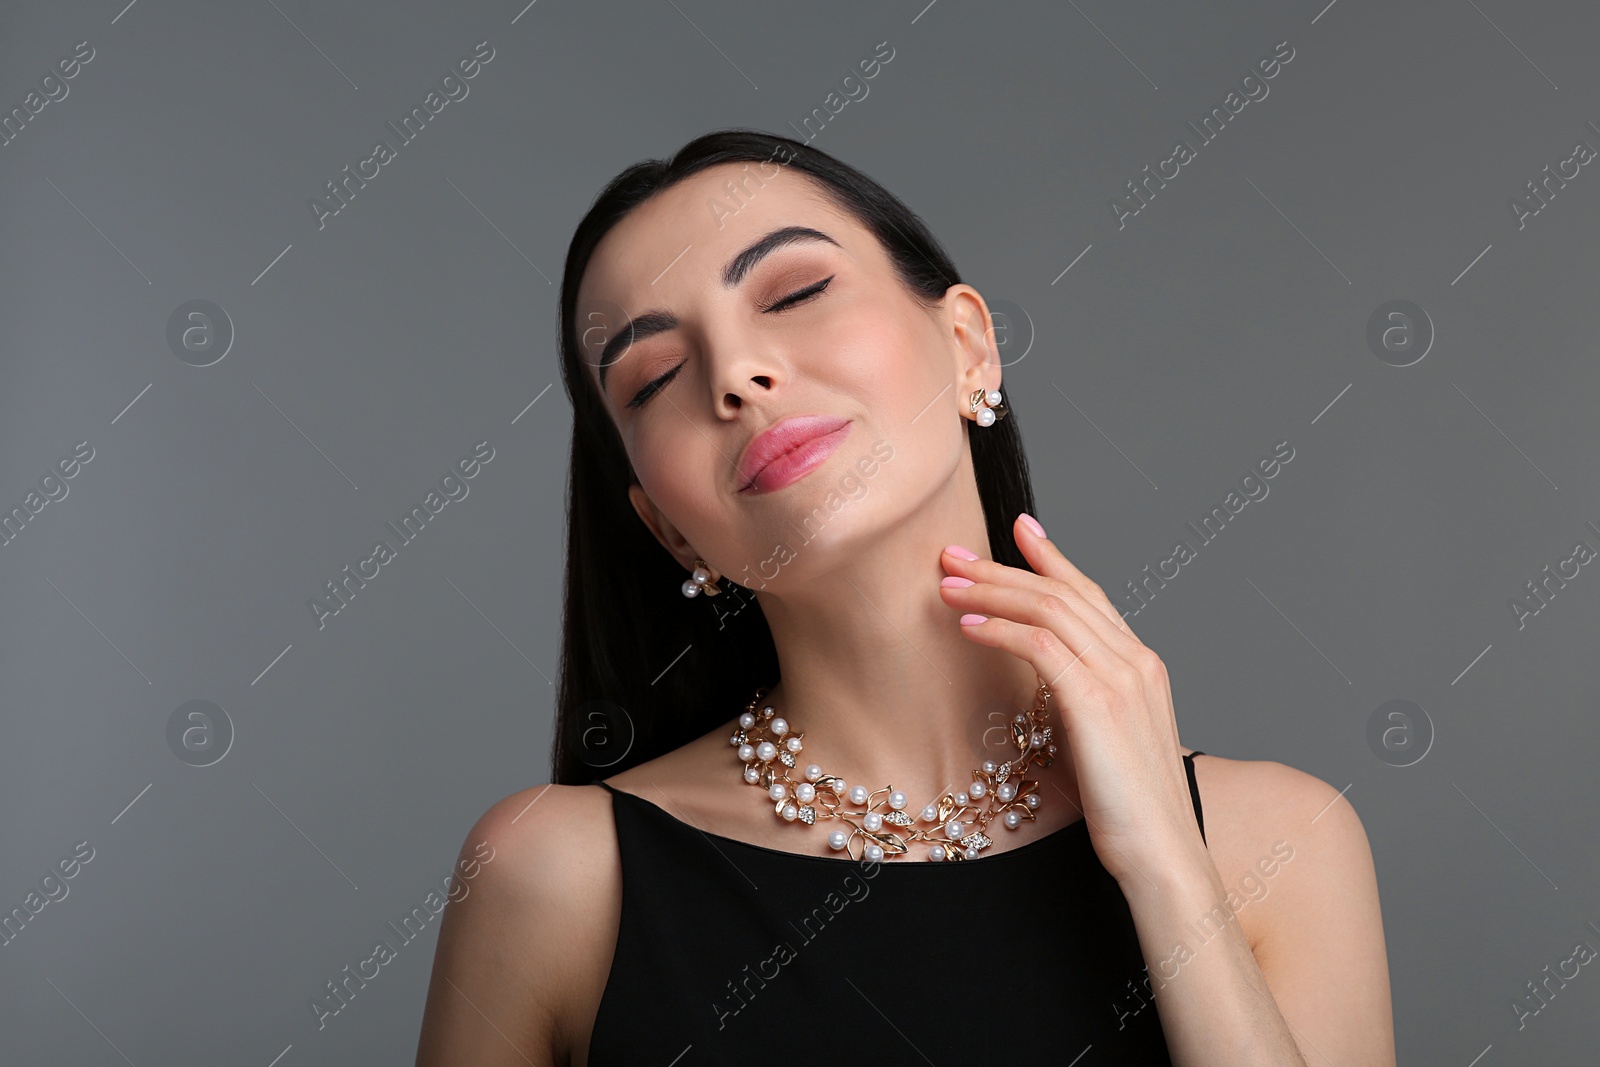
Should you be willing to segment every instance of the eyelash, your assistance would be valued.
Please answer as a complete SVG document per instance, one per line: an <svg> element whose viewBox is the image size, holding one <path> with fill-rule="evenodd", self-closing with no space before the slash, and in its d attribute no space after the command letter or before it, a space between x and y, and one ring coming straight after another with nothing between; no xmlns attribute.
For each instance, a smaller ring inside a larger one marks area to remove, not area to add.
<svg viewBox="0 0 1600 1067"><path fill-rule="evenodd" d="M762 313L779 313L825 291L833 279L831 275L819 282L790 294L771 304L761 307ZM675 377L684 364L680 363L665 374L648 383L628 402L627 407L636 409L641 407Z"/></svg>

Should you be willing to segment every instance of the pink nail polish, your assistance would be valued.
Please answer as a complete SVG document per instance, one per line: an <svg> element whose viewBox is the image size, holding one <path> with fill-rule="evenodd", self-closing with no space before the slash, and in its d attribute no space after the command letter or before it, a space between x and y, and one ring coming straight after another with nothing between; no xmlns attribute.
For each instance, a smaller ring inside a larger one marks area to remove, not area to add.
<svg viewBox="0 0 1600 1067"><path fill-rule="evenodd" d="M970 561L978 560L978 556L962 546L951 544L944 550L949 554L959 559Z"/></svg>
<svg viewBox="0 0 1600 1067"><path fill-rule="evenodd" d="M941 586L947 588L962 588L971 586L975 584L973 581L959 576L946 576L941 581Z"/></svg>
<svg viewBox="0 0 1600 1067"><path fill-rule="evenodd" d="M961 616L959 621L962 626L972 626L980 624L987 621L987 617L980 614L972 614L968 613Z"/></svg>
<svg viewBox="0 0 1600 1067"><path fill-rule="evenodd" d="M1042 526L1037 520L1027 513L1021 513L1019 517L1026 526L1037 536L1041 538L1047 538L1047 534Z"/></svg>

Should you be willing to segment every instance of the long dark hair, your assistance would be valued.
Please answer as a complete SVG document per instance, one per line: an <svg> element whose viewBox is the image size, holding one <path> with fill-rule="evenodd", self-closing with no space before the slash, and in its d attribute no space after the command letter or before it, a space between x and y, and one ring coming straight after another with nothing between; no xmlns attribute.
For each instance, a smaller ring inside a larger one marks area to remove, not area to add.
<svg viewBox="0 0 1600 1067"><path fill-rule="evenodd" d="M562 647L552 754L552 782L586 785L678 748L738 715L758 688L778 682L778 662L769 624L750 590L721 576L722 596L686 598L678 590L687 574L637 517L626 490L638 480L598 390L586 373L575 333L578 287L594 249L610 229L642 202L705 168L722 163L781 163L813 177L830 201L875 234L911 296L930 309L938 306L949 287L961 281L951 260L917 215L869 176L803 142L751 129L723 129L695 138L668 160L645 160L627 167L601 191L573 234L564 266L560 311L560 350L564 383L573 409ZM994 560L1031 571L1010 534L1017 512L1035 510L1013 397L1007 391L1007 417L984 429L968 422L968 441Z"/></svg>

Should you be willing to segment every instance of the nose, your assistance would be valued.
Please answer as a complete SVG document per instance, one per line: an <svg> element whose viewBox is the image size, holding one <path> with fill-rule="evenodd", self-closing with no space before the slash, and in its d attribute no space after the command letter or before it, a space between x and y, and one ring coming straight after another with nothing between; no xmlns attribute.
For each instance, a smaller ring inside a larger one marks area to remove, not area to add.
<svg viewBox="0 0 1600 1067"><path fill-rule="evenodd" d="M723 353L712 355L710 380L713 412L720 419L735 420L744 406L753 400L774 393L787 379L788 375L781 357L765 348L759 338L747 335L733 342L737 347Z"/></svg>

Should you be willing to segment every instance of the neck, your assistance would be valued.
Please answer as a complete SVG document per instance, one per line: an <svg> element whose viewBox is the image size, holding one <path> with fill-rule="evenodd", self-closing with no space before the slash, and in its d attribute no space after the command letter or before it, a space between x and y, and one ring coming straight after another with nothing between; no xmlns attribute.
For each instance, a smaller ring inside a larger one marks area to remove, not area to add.
<svg viewBox="0 0 1600 1067"><path fill-rule="evenodd" d="M985 759L999 763L1017 757L1009 725L1016 714L1034 708L1040 679L1032 665L1004 650L981 645L961 633L960 612L942 601L940 552L952 541L992 559L980 508L974 495L967 507L940 508L937 499L895 527L893 536L853 539L806 553L810 545L798 548L795 564L812 563L804 572L787 576L783 589L756 593L776 643L782 679L756 708L771 704L804 738L794 778L810 763L871 791L891 786L908 794L907 811L914 815L945 791L962 792ZM1057 696L1051 695L1046 718L1058 748L1055 768L1028 775L1059 784L1063 769L1072 767Z"/></svg>

